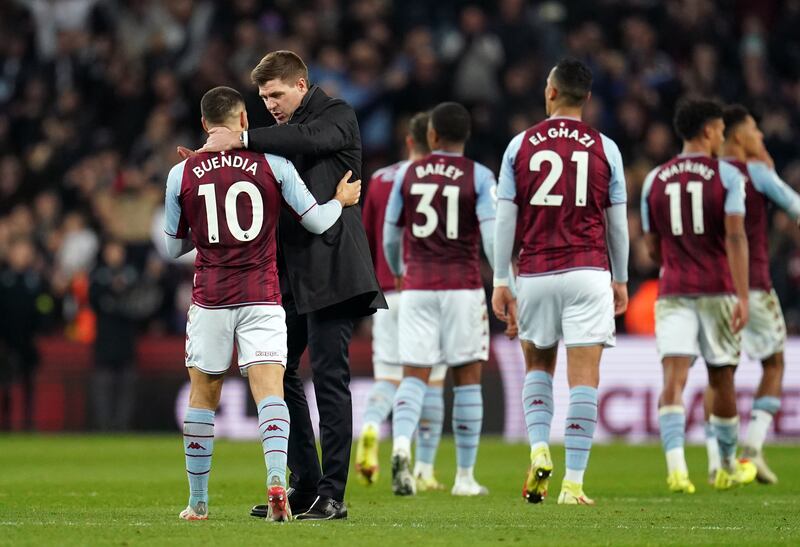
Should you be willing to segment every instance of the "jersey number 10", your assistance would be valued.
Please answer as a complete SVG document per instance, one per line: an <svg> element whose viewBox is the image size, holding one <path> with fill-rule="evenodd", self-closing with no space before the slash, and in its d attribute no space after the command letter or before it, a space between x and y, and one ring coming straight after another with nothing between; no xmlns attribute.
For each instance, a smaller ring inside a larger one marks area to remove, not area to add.
<svg viewBox="0 0 800 547"><path fill-rule="evenodd" d="M251 241L257 237L263 225L264 214L263 201L258 188L252 183L248 181L238 181L230 186L226 193L224 210L226 223L230 233L238 241ZM214 244L219 243L219 226L215 184L199 184L198 195L204 198L208 227L208 235L209 243ZM251 226L245 230L240 225L237 208L237 199L241 193L247 194L251 201L252 207L252 219Z"/></svg>

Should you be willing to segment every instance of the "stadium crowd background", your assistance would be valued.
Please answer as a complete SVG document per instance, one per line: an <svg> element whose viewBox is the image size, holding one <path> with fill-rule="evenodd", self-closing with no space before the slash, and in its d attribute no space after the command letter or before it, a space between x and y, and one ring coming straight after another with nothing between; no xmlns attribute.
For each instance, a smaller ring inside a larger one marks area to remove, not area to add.
<svg viewBox="0 0 800 547"><path fill-rule="evenodd" d="M510 137L543 118L543 89L547 71L561 57L569 54L590 63L595 79L587 120L619 143L627 169L632 243L631 294L652 294L656 268L646 254L638 215L639 191L646 172L678 151L678 141L671 128L673 104L688 92L745 104L756 114L779 172L797 190L800 184L800 1L610 0L594 2L501 0L494 2L351 0L242 0L13 0L0 3L0 339L10 346L37 333L60 333L88 343L97 340L96 359L114 362L114 354L142 332L182 334L190 294L191 264L175 264L159 254L161 210L166 173L177 160L176 145L201 146L199 99L207 89L226 84L245 92L252 126L272 123L250 80L250 71L267 50L292 49L309 63L311 82L348 101L356 110L362 132L365 182L376 168L400 159L405 122L411 114L448 99L465 103L473 114L473 134L466 154L496 170ZM791 333L800 333L800 232L780 213L772 214L772 273ZM619 324L622 331L648 331L634 296L631 311L638 319Z"/></svg>

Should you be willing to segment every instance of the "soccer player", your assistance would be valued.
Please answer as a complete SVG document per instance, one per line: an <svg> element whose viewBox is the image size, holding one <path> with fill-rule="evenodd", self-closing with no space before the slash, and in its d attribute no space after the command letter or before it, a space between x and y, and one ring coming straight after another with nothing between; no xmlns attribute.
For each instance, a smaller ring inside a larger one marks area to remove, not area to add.
<svg viewBox="0 0 800 547"><path fill-rule="evenodd" d="M198 250L195 266L192 301L188 314L185 361L191 381L189 404L184 418L184 445L190 494L188 506L179 516L187 521L208 519L208 482L213 451L215 410L219 401L224 374L229 367L235 343L240 372L247 377L258 411L267 478L269 510L267 518L278 522L292 519L285 490L287 441L289 433L289 414L283 398L283 375L287 353L285 313L281 305L275 253L276 224L283 199L307 230L321 234L339 219L343 207L358 203L361 182L348 183L350 172L340 181L334 199L319 206L290 162L280 157L245 151L196 154L172 168L167 179L165 228L167 247L175 258L194 248ZM205 94L200 102L204 130L223 126L237 132L247 128L247 116L241 95L234 88L216 87Z"/></svg>
<svg viewBox="0 0 800 547"><path fill-rule="evenodd" d="M431 153L427 141L428 113L419 113L410 118L408 134L405 139L409 160L398 162L375 172L368 187L363 209L363 218L377 277L390 308L377 310L373 318L373 364L375 381L369 394L364 416L364 424L357 444L355 465L357 473L365 484L373 484L377 479L379 426L390 414L397 387L402 379L403 371L398 355L398 313L400 302L400 293L395 290L395 281L384 256L382 241L385 212L395 175L404 164L421 159ZM424 398L417 439L414 475L418 490L438 490L444 488L434 476L434 464L442 431L444 416L443 385L447 370L445 365L437 365L432 370Z"/></svg>
<svg viewBox="0 0 800 547"><path fill-rule="evenodd" d="M531 463L523 488L523 498L537 504L545 498L553 468L548 442L554 409L552 385L560 339L567 347L567 374L570 390L565 433L566 469L558 504L594 504L582 488L597 419L597 391L602 350L615 344L615 314L622 314L627 306L627 272L629 244L626 213L626 189L622 159L616 143L582 121L583 108L591 95L592 74L588 67L576 60L566 59L559 62L549 73L544 95L548 119L517 135L509 144L502 161L499 181L493 309L499 319L514 322L518 306L508 288L510 277L508 267L517 231L520 235L518 290L519 334L526 363L526 374L522 396L524 413L531 449Z"/></svg>
<svg viewBox="0 0 800 547"><path fill-rule="evenodd" d="M744 442L742 456L754 463L757 469L757 478L761 483L772 484L777 483L777 476L767 465L763 455L763 445L774 416L780 409L782 380L784 365L783 351L786 335L786 327L778 298L772 286L769 270L768 227L767 205L770 201L785 211L797 222L800 217L800 196L781 180L773 168L763 142L763 135L747 109L739 104L724 108L725 138L723 157L745 177L746 211L745 224L749 249L749 320L742 333L742 346L749 356L762 362L762 377L753 402L750 420ZM710 423L706 423L706 431L710 476L721 466L716 437Z"/></svg>
<svg viewBox="0 0 800 547"><path fill-rule="evenodd" d="M678 103L674 118L675 129L683 141L682 153L651 171L645 179L641 197L642 223L651 257L660 264L659 295L655 308L657 348L663 364L664 384L659 401L659 426L668 469L667 485L672 492L692 494L696 489L689 478L684 452L686 418L682 397L689 370L696 358L701 355L706 363L713 400L710 420L717 437L722 464L715 477L714 487L723 490L755 479L755 466L749 462L738 462L735 457L739 427L734 382L734 372L740 356L740 332L748 320L748 253L744 219L745 210L744 177L737 168L714 157L720 152L725 127L722 109L716 102L705 100L684 100Z"/></svg>
<svg viewBox="0 0 800 547"><path fill-rule="evenodd" d="M470 115L459 103L448 102L437 105L431 112L426 138L433 153L425 158L403 165L396 174L387 208L384 229L384 248L386 259L394 276L402 276L401 303L399 313L399 358L403 365L403 378L396 392L393 407L393 439L392 462L393 492L398 495L416 494L416 485L410 470L410 442L419 424L428 381L434 365L444 363L453 369L454 387L453 426L457 451L457 474L451 494L461 496L485 495L489 491L475 480L473 471L478 449L483 413L483 405L480 381L481 363L488 358L489 337L487 307L480 274L479 237L489 260L493 262L493 235L496 204L494 175L488 168L462 156L470 131ZM401 261L401 236L404 249L405 273Z"/></svg>

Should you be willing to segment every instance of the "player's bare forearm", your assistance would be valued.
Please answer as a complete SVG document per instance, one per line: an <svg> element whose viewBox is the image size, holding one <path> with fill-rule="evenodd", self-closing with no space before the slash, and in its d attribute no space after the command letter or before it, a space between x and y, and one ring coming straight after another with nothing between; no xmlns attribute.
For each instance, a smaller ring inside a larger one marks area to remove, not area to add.
<svg viewBox="0 0 800 547"><path fill-rule="evenodd" d="M733 283L737 295L740 301L747 301L749 293L749 265L748 245L744 221L744 215L726 215L724 222L725 226L725 246Z"/></svg>
<svg viewBox="0 0 800 547"><path fill-rule="evenodd" d="M742 233L727 233L725 241L728 261L735 290L740 301L747 301L749 294L749 259L747 239L746 235L743 231Z"/></svg>
<svg viewBox="0 0 800 547"><path fill-rule="evenodd" d="M655 265L661 266L662 260L660 249L660 239L658 235L651 233L645 233L645 242L649 256L657 264Z"/></svg>

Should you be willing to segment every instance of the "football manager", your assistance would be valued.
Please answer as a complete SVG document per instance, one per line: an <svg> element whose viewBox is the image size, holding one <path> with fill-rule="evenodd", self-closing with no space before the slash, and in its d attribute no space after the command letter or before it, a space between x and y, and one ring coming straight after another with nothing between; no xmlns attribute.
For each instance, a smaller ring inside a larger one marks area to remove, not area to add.
<svg viewBox="0 0 800 547"><path fill-rule="evenodd" d="M346 518L347 510L344 501L352 439L352 406L350 389L349 348L355 318L374 313L375 309L386 307L374 270L359 207L343 209L341 219L322 235L311 235L286 208L282 208L278 230L278 259L280 283L288 330L288 358L284 381L285 397L291 421L288 449L288 465L291 471L288 494L291 509L298 520L326 520ZM293 162L315 198L321 203L331 198L342 173L351 170L355 181L361 178L362 155L359 129L353 108L343 101L327 96L323 90L309 83L307 67L300 57L291 51L275 51L266 55L252 71L251 76L267 109L275 120L275 125L237 133L224 128L213 128L202 151L220 151L241 148L284 156ZM322 456L320 466L310 414L299 370L300 357L308 347L319 416ZM253 516L266 517L266 505L257 505L252 511Z"/></svg>

